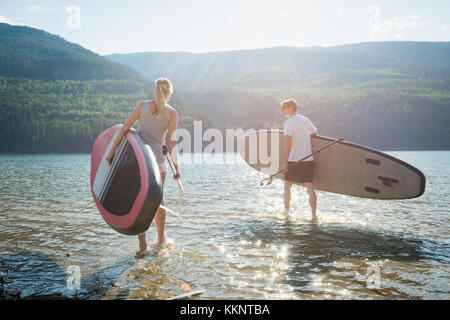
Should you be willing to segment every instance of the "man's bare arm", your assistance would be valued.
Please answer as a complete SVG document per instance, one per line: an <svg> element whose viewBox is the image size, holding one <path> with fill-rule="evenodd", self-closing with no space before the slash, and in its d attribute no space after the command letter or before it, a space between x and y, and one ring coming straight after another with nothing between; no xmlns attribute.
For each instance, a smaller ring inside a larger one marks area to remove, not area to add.
<svg viewBox="0 0 450 320"><path fill-rule="evenodd" d="M288 165L289 157L291 152L292 146L292 136L286 135L285 136L285 140L284 157L284 168L287 169Z"/></svg>

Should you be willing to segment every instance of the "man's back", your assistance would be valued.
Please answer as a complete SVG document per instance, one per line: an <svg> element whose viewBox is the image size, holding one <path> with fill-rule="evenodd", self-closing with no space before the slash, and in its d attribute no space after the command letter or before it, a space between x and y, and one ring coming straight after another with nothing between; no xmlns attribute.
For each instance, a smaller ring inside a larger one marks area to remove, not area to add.
<svg viewBox="0 0 450 320"><path fill-rule="evenodd" d="M308 118L299 114L296 114L286 119L284 129L284 134L287 135L292 136L292 147L291 152L289 158L289 162L296 162L300 160L306 156L312 153L311 138L312 133L317 132L317 129ZM304 161L314 161L312 156Z"/></svg>

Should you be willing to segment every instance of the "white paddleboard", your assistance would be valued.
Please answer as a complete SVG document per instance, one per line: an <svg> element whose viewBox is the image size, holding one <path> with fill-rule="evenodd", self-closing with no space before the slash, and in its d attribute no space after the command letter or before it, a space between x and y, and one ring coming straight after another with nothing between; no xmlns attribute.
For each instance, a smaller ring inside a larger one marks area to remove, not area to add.
<svg viewBox="0 0 450 320"><path fill-rule="evenodd" d="M405 162L382 152L345 141L341 141L314 156L314 188L318 190L357 197L377 199L406 199L420 197L425 191L425 177L421 171ZM245 162L255 169L268 175L274 174L282 169L284 154L284 136L282 131L277 130L248 132L239 142L238 151ZM336 140L321 136L312 136L312 148L314 152ZM279 175L279 179L284 180L284 175Z"/></svg>

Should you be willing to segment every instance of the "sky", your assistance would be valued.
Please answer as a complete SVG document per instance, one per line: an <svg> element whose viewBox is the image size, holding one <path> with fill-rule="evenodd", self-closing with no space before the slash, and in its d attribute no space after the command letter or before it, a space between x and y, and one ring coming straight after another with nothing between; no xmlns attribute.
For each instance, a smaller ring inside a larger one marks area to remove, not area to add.
<svg viewBox="0 0 450 320"><path fill-rule="evenodd" d="M100 54L125 53L151 51L184 51L193 53L261 48L284 45L297 47L326 46L372 41L450 41L450 0L317 0L313 1L297 0L136 0L123 1L109 0L0 0L0 22L36 27L58 35Z"/></svg>

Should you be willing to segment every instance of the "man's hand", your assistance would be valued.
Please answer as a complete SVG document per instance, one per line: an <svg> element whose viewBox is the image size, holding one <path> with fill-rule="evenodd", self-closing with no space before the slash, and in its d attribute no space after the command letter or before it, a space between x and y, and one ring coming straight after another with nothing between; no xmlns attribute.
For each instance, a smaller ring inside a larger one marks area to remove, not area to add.
<svg viewBox="0 0 450 320"><path fill-rule="evenodd" d="M181 178L181 174L178 170L175 175L173 177L174 180L179 180Z"/></svg>

